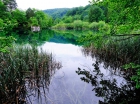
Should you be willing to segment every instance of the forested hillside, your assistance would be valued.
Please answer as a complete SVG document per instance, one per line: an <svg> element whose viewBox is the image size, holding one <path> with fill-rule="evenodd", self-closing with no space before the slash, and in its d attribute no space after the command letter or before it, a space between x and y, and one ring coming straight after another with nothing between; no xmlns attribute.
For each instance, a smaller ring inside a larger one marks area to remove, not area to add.
<svg viewBox="0 0 140 104"><path fill-rule="evenodd" d="M56 8L54 9L50 9L44 10L44 12L52 17L54 18L52 19L61 18L71 9L69 8Z"/></svg>
<svg viewBox="0 0 140 104"><path fill-rule="evenodd" d="M69 10L66 15L68 17L69 16L73 16L74 19L86 20L85 21L89 18L88 17L90 6L90 5L88 5L84 7L80 6L82 7L76 7Z"/></svg>

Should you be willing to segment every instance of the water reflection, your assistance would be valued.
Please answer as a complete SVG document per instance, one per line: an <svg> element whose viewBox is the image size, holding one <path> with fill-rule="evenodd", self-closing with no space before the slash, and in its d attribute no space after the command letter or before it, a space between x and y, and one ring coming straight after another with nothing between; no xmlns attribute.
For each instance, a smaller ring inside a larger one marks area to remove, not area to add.
<svg viewBox="0 0 140 104"><path fill-rule="evenodd" d="M84 69L80 68L76 71L77 74L81 76L81 80L85 82L90 83L93 87L92 91L95 92L96 96L101 97L105 100L101 101L98 102L101 104L133 104L131 103L139 104L140 94L140 89L136 89L135 87L135 83L132 81L131 80L131 74L126 72L123 72L114 66L113 66L114 68L109 67L110 64L109 64L106 66L105 66L107 69L105 73L101 67L100 67L102 63L103 67L106 63L107 62L103 63L104 62L99 60L105 60L103 59L98 59L100 58L96 56L98 55L92 55L95 54L90 52L92 51L88 49L82 49L83 54L87 56L90 55L93 57L91 58L96 58L96 62L95 62L92 64L93 66L92 70L87 68ZM107 60L109 60L108 58ZM113 70L114 69L116 70Z"/></svg>
<svg viewBox="0 0 140 104"><path fill-rule="evenodd" d="M53 104L51 103L58 104L93 104L98 104L98 101L102 99L101 98L94 95L96 94L92 92L92 86L80 81L80 79L75 72L78 66L82 67L83 68L88 67L90 68L92 63L95 61L90 58L92 57L84 57L81 52L81 47L69 43L69 44L56 43L52 42L46 42L42 47L43 49L48 51L51 52L56 55L56 59L62 62L62 65L63 67L55 73L54 77L53 77L49 86L49 92L47 95L48 99L49 97L48 104ZM36 104L38 103L33 103Z"/></svg>
<svg viewBox="0 0 140 104"><path fill-rule="evenodd" d="M77 32L75 34L75 31L71 31L70 33L68 32L69 33L65 32L55 31L47 29L48 30L43 30L39 32L29 32L25 34L25 33L23 34L22 32L21 34L15 33L9 34L11 35L15 38L17 39L16 44L25 44L29 43L31 44L35 44L39 46L42 45L47 41L58 43L62 43L66 44L67 43L71 43L76 45L78 44L77 39L79 36L80 35L75 35ZM78 32L80 34L81 33L83 32L81 31Z"/></svg>
<svg viewBox="0 0 140 104"><path fill-rule="evenodd" d="M113 103L118 104L123 101L126 103L128 99L128 98L133 100L132 98L127 96L128 94L126 93L129 93L137 98L137 96L134 96L139 94L132 92L137 89L129 86L132 84L129 77L128 76L128 80L124 79L123 72L118 70L116 67L115 70L105 70L105 68L111 69L108 64L103 63L104 61L99 58L97 54L90 53L90 50L85 50L81 52L81 47L77 45L77 41L76 40L82 32L76 32L61 33L56 31L46 30L41 32L35 33L31 33L28 35L15 35L17 38L17 43L19 44L34 43L43 48L44 51L50 52L54 55L55 55L56 60L61 61L63 67L59 70L57 70L53 76L52 76L45 82L46 81L41 80L40 85L44 85L47 81L47 86L43 86L34 87L33 85L32 89L28 89L30 93L28 94L29 98L28 101L33 103L34 104L98 104L98 103L100 99L100 103L107 103L111 104ZM80 79L78 75L77 74L82 75L82 82ZM93 64L94 68L94 73L92 69L92 62L96 64ZM92 55L92 57L90 56L85 57L82 52L86 55ZM76 71L78 67L80 67L76 74L75 71ZM83 82L83 81L85 81L89 83L91 84L89 84ZM102 96L105 100L104 102L102 98L101 99ZM117 100L121 98L123 99L119 100ZM85 69L86 70L81 70L81 69ZM123 84L120 82L124 82ZM123 89L120 88L122 87Z"/></svg>

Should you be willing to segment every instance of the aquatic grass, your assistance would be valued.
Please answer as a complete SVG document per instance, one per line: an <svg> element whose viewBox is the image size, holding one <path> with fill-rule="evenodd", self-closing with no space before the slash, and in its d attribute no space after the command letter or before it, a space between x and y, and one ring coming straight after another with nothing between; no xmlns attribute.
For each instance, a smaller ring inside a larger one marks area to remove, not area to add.
<svg viewBox="0 0 140 104"><path fill-rule="evenodd" d="M61 63L57 62L56 61L50 53L47 53L40 49L40 52L37 47L33 46L13 46L15 47L10 49L10 53L0 53L0 99L1 99L0 103L10 104L14 103L19 104L17 103L22 103L26 102L29 92L32 92L34 88L38 87L36 88L40 89L41 87L43 88L47 88L49 85L51 77L55 73L55 69L59 68L61 67Z"/></svg>
<svg viewBox="0 0 140 104"><path fill-rule="evenodd" d="M85 55L91 55L92 57L96 57L96 59L100 62L104 62L105 64L106 69L108 67L112 67L114 69L120 68L123 65L127 64L131 62L138 64L140 64L140 41L139 36L112 36L111 38L110 36L106 42L105 40L101 47L96 47L94 46L94 42L92 43L90 47L86 47L82 50Z"/></svg>

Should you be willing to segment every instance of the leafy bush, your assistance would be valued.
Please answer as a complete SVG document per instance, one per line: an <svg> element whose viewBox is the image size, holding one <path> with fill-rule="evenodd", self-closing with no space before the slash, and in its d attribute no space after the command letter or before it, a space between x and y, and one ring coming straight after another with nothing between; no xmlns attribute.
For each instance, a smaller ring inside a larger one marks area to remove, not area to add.
<svg viewBox="0 0 140 104"><path fill-rule="evenodd" d="M92 22L89 26L90 29L97 31L99 30L98 23L96 22Z"/></svg>
<svg viewBox="0 0 140 104"><path fill-rule="evenodd" d="M83 22L80 20L75 20L73 24L74 24L74 29L77 30L82 30Z"/></svg>
<svg viewBox="0 0 140 104"><path fill-rule="evenodd" d="M99 21L98 25L99 29L99 32L106 33L104 34L109 34L110 32L110 26L106 23L103 21Z"/></svg>
<svg viewBox="0 0 140 104"><path fill-rule="evenodd" d="M51 27L52 29L56 29L65 30L66 28L66 24L64 23L60 23L56 25Z"/></svg>
<svg viewBox="0 0 140 104"><path fill-rule="evenodd" d="M83 30L88 29L89 29L89 23L87 22L83 22L82 28Z"/></svg>

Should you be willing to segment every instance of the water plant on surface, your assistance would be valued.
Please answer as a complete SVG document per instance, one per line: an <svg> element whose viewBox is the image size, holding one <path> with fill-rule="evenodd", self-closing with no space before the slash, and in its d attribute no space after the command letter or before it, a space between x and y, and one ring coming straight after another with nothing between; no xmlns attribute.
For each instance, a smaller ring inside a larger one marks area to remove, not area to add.
<svg viewBox="0 0 140 104"><path fill-rule="evenodd" d="M33 91L38 91L38 95L40 92L40 88L42 88L45 94L45 88L48 88L48 86L50 83L51 76L55 73L55 69L61 67L61 64L58 62L56 62L52 55L52 54L47 53L40 49L39 51L36 46L15 46L14 48L10 49L10 53L0 53L0 103L3 104L14 104L30 103L30 97L28 96L31 96Z"/></svg>

